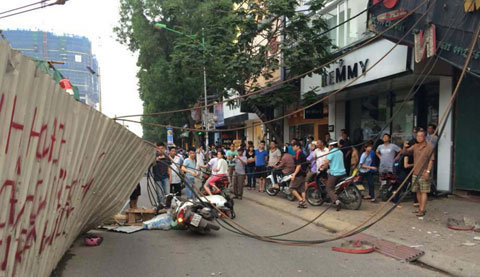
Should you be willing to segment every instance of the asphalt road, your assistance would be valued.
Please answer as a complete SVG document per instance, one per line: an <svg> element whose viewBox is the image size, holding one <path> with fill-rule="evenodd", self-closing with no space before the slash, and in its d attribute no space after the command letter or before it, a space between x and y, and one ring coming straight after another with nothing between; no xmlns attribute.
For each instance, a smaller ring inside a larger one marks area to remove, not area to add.
<svg viewBox="0 0 480 277"><path fill-rule="evenodd" d="M281 246L244 237L222 230L203 236L185 231L142 231L132 234L124 234L111 232L95 231L105 238L100 247L84 247L81 240L77 240L59 265L53 276L209 276L390 276L443 276L443 274L415 265L400 262L377 253L358 255L333 252L330 247L340 244L338 242L306 247ZM260 234L270 235L289 230L305 223L294 217L280 213L246 200L236 201L237 216L235 220ZM309 226L287 238L322 239L332 235L320 227ZM294 204L286 201L285 204Z"/></svg>

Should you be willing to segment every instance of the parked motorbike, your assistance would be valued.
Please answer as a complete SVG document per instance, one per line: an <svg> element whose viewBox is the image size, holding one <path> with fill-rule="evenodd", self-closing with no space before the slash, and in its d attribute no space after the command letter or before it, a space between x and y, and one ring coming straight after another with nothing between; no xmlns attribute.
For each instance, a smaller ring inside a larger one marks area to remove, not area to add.
<svg viewBox="0 0 480 277"><path fill-rule="evenodd" d="M205 196L200 198L203 202L209 205L218 218L223 215L219 214L213 206L217 208L224 214L233 220L236 216L234 209L234 200L230 195L227 190L228 186L229 186L228 177L225 177L216 182L215 184L220 190L214 190L211 187L211 191L213 195L208 195L202 185L201 193ZM207 179L203 179L205 184L208 177L207 173L203 175L207 175Z"/></svg>
<svg viewBox="0 0 480 277"><path fill-rule="evenodd" d="M275 181L274 175L272 170L270 175L267 176L265 184L267 194L271 196L275 196L280 192L281 192L286 195L287 199L291 201L295 201L295 197L290 190L289 187L290 182L291 178L291 174L284 176L277 176L277 178ZM278 184L280 188L273 188L274 184Z"/></svg>
<svg viewBox="0 0 480 277"><path fill-rule="evenodd" d="M360 184L361 178L359 175L349 176L350 177L341 178L338 182L335 187L335 192L338 196L338 198L342 204L345 208L353 210L357 210L360 208L362 201L362 193L365 189L363 185ZM326 190L326 186L320 178L317 178L317 180L307 184L306 193L306 199L309 204L313 206L321 206L325 202L331 202Z"/></svg>
<svg viewBox="0 0 480 277"><path fill-rule="evenodd" d="M177 222L177 223L180 228L187 229L201 234L205 234L211 230L219 231L220 227L213 223L215 216L211 209L193 201L189 200L183 200L176 196L172 195L167 195L167 205L170 206L170 214L173 220Z"/></svg>
<svg viewBox="0 0 480 277"><path fill-rule="evenodd" d="M380 178L381 180L381 185L379 191L379 197L382 201L386 201L391 197L397 186L397 176L391 172L387 172L389 173L382 174Z"/></svg>

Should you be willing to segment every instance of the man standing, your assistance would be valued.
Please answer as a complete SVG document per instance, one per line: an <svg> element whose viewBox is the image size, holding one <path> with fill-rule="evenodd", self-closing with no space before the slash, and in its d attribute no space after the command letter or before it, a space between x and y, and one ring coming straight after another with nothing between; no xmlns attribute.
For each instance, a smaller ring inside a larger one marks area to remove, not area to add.
<svg viewBox="0 0 480 277"><path fill-rule="evenodd" d="M318 178L324 179L324 180L328 178L328 176L326 170L322 170L322 165L326 163L327 156L329 152L329 150L326 146L326 144L324 140L321 139L317 141L317 149L315 149L314 155L316 160L318 173L317 178L318 181Z"/></svg>
<svg viewBox="0 0 480 277"><path fill-rule="evenodd" d="M195 177L199 175L198 173L199 173L196 169L195 154L196 156L195 151L191 149L188 153L188 157L183 163L182 170L186 175L186 180L188 183L186 186L186 195L187 199L192 199L194 194L193 193L194 186L195 182Z"/></svg>
<svg viewBox="0 0 480 277"><path fill-rule="evenodd" d="M269 168L273 168L280 160L281 156L281 151L279 150L275 141L271 141L273 142L270 142L270 147L268 159L268 166Z"/></svg>
<svg viewBox="0 0 480 277"><path fill-rule="evenodd" d="M267 175L266 165L266 161L268 153L265 149L265 141L262 140L259 145L259 149L255 150L255 161L257 178L259 178L259 192L265 192L265 178Z"/></svg>
<svg viewBox="0 0 480 277"><path fill-rule="evenodd" d="M196 151L196 160L197 170L201 168L204 164L205 165L205 153L203 145L200 145Z"/></svg>
<svg viewBox="0 0 480 277"><path fill-rule="evenodd" d="M293 156L297 155L296 154L294 150L293 149L293 144L298 141L296 140L298 139L294 138L291 141L289 146L288 147L288 153L289 153Z"/></svg>
<svg viewBox="0 0 480 277"><path fill-rule="evenodd" d="M330 173L329 171L326 187L327 192L331 200L336 206L338 212L341 208L341 203L338 198L335 192L335 187L339 179L345 176L346 174L343 157L343 153L339 150L338 146L338 142L333 141L329 145L329 153L327 156L326 162L322 165L321 169L324 170L330 165Z"/></svg>
<svg viewBox="0 0 480 277"><path fill-rule="evenodd" d="M177 196L181 196L181 179L179 175L179 172L181 167L183 163L183 159L182 156L176 153L176 147L174 146L170 148L169 152L169 156L172 161L173 159L173 162L170 166L170 180L169 178L170 186L170 191Z"/></svg>
<svg viewBox="0 0 480 277"><path fill-rule="evenodd" d="M302 150L301 145L298 141L293 144L293 149L296 153L294 158L295 170L291 177L290 185L289 188L293 194L297 199L299 201L298 208L307 208L305 194L305 179L308 166L305 155Z"/></svg>
<svg viewBox="0 0 480 277"><path fill-rule="evenodd" d="M326 133L324 137L325 146L326 145L328 145L331 141L332 143L332 140L330 134L331 133Z"/></svg>
<svg viewBox="0 0 480 277"><path fill-rule="evenodd" d="M426 211L427 195L431 189L431 171L433 167L434 155L434 148L426 140L426 132L422 130L417 132L417 143L407 149L408 143L404 142L403 154L410 155L408 154L413 154L414 160L412 183L412 192L416 193L419 204L419 208L417 212L418 217L424 216Z"/></svg>
<svg viewBox="0 0 480 277"><path fill-rule="evenodd" d="M438 142L438 136L434 134L435 132L436 126L433 124L429 124L427 128L427 135L426 140L428 143L434 147L436 147L436 146Z"/></svg>
<svg viewBox="0 0 480 277"><path fill-rule="evenodd" d="M349 166L346 167L346 174L350 174L350 169L351 159L352 149L349 147L351 144L349 140L349 137L347 132L346 129L342 129L341 132L341 138L338 144L339 144L341 150L343 154L344 160L344 164Z"/></svg>
<svg viewBox="0 0 480 277"><path fill-rule="evenodd" d="M400 152L402 149L396 145L390 143L390 138L391 140L390 134L387 133L383 135L382 141L383 139L383 144L379 146L376 151L376 154L380 161L379 170L380 175L387 174L385 173L392 172L393 174L393 166L395 161L399 158L401 154Z"/></svg>
<svg viewBox="0 0 480 277"><path fill-rule="evenodd" d="M157 154L155 164L152 168L153 177L157 187L156 191L157 193L157 199L158 203L161 203L165 195L170 193L170 189L169 180L170 171L169 167L171 163L170 159L165 155L165 146L163 143L159 143L157 149Z"/></svg>
<svg viewBox="0 0 480 277"><path fill-rule="evenodd" d="M234 158L235 170L234 182L233 184L235 197L239 199L242 199L243 195L243 189L245 181L246 174L245 169L247 164L247 160L246 156L243 155L244 151L241 148L237 151L238 155Z"/></svg>
<svg viewBox="0 0 480 277"><path fill-rule="evenodd" d="M235 151L235 146L232 142L232 145L231 143L229 149L226 153L227 162L228 166L228 176L230 184L234 185L233 184L233 178L235 167L234 159L238 154L236 150Z"/></svg>

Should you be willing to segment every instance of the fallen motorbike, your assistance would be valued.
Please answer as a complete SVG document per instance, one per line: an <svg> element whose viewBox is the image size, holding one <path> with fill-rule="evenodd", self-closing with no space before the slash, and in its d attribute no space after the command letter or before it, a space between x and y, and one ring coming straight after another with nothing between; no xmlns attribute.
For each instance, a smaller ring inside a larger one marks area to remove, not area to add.
<svg viewBox="0 0 480 277"><path fill-rule="evenodd" d="M381 175L380 180L381 178L381 185L379 191L379 197L382 201L386 201L391 197L397 186L397 176L391 172L389 172Z"/></svg>
<svg viewBox="0 0 480 277"><path fill-rule="evenodd" d="M203 187L202 188L201 192L204 196L199 199L209 206L218 218L223 215L217 211L215 207L228 217L234 219L236 216L234 209L234 200L230 195L227 190L229 184L227 176L214 183L220 190L215 190L211 188L212 195L209 195ZM205 180L204 182L205 184L208 177L207 173L207 179L204 175Z"/></svg>
<svg viewBox="0 0 480 277"><path fill-rule="evenodd" d="M289 187L290 182L291 178L291 174L284 176L276 176L277 178L275 179L274 175L272 170L271 174L267 176L265 185L266 189L266 193L271 196L275 196L280 192L281 192L286 195L287 199L291 201L295 201L295 197L290 190ZM274 188L274 184L278 184L280 188Z"/></svg>
<svg viewBox="0 0 480 277"><path fill-rule="evenodd" d="M359 175L349 176L350 177L341 178L338 182L335 187L335 192L338 196L338 198L342 204L345 208L353 210L357 210L360 208L362 201L362 195L361 191L365 190L364 186L360 184L361 177ZM318 206L322 205L326 201L331 201L326 191L326 187L321 178L317 178L317 180L307 184L306 193L306 199L309 204L313 206Z"/></svg>
<svg viewBox="0 0 480 277"><path fill-rule="evenodd" d="M177 224L179 228L186 229L202 234L204 234L212 230L218 231L220 228L219 226L213 223L215 216L211 209L193 201L187 200L183 200L176 196L170 194L167 197L167 204L170 208L169 212L172 218Z"/></svg>

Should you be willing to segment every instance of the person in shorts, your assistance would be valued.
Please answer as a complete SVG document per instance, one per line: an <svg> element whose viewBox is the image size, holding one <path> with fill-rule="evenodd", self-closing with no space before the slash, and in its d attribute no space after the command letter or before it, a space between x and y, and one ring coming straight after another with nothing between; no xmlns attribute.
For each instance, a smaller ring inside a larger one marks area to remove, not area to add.
<svg viewBox="0 0 480 277"><path fill-rule="evenodd" d="M256 173L256 177L259 178L259 192L265 192L265 179L267 175L266 161L268 156L268 152L265 148L265 141L261 141L259 147L255 152L255 159Z"/></svg>
<svg viewBox="0 0 480 277"><path fill-rule="evenodd" d="M413 154L414 162L412 180L412 192L416 193L419 203L419 207L417 212L417 216L421 217L426 214L427 195L431 190L431 172L433 167L434 157L434 152L435 148L426 141L427 135L423 129L417 132L416 140L418 142L409 148L407 142L405 142L402 153L406 155Z"/></svg>
<svg viewBox="0 0 480 277"><path fill-rule="evenodd" d="M305 154L303 153L301 145L299 142L295 142L292 147L296 154L295 154L294 158L295 170L292 175L289 188L298 201L299 201L298 208L307 208L305 194L305 179L308 165Z"/></svg>

